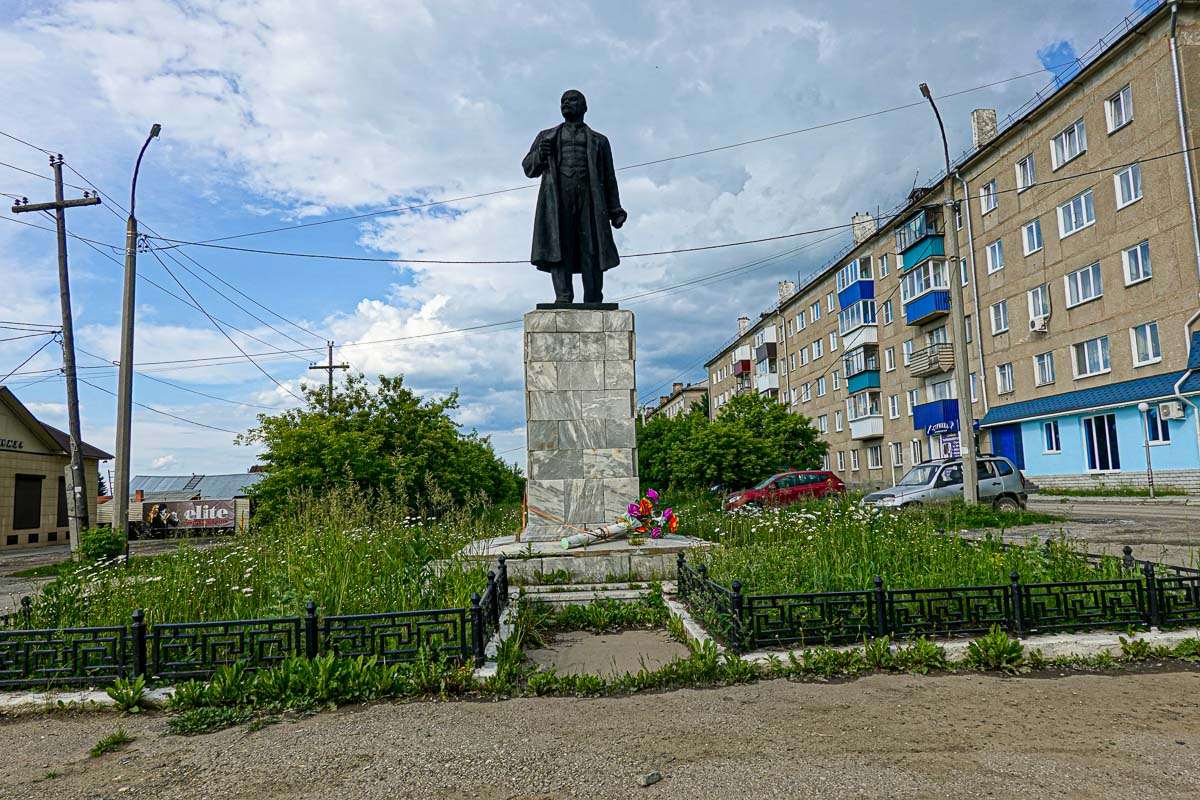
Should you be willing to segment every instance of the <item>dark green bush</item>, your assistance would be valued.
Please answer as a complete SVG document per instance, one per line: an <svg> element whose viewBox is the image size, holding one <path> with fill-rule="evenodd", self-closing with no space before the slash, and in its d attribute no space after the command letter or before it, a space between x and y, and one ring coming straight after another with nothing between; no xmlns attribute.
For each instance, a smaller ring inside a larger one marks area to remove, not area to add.
<svg viewBox="0 0 1200 800"><path fill-rule="evenodd" d="M110 527L88 528L81 533L79 552L82 559L89 562L114 558L124 553L125 541L122 533Z"/></svg>

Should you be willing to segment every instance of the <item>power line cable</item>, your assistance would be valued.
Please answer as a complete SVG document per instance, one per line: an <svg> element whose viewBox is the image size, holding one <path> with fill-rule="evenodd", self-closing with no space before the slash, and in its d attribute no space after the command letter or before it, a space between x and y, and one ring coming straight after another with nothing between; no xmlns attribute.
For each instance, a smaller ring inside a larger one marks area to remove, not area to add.
<svg viewBox="0 0 1200 800"><path fill-rule="evenodd" d="M228 433L236 436L239 432L203 423L178 415L167 412L137 401L133 401L134 405L149 411L196 426L220 432ZM80 382L85 384L97 390L117 398L116 393L106 388L93 383L83 378L79 378Z"/></svg>
<svg viewBox="0 0 1200 800"><path fill-rule="evenodd" d="M38 146L16 136L0 130L0 135L36 150L37 150L49 156L57 155L52 151Z"/></svg>
<svg viewBox="0 0 1200 800"><path fill-rule="evenodd" d="M1 384L20 370L24 366L30 362L48 346L58 340L58 333L49 334L51 337L29 356L16 367L0 379Z"/></svg>
<svg viewBox="0 0 1200 800"><path fill-rule="evenodd" d="M252 357L248 355L212 316L200 304L156 253L150 251L153 256L187 296L191 299L223 336L252 364L266 377L278 387L302 403L305 403L304 399L297 395L272 376L255 361Z"/></svg>

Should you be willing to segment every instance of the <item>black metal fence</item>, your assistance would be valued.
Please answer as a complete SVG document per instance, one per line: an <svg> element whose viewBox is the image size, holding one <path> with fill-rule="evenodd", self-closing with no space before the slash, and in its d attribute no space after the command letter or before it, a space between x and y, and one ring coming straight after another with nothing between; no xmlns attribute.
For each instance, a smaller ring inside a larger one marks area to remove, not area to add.
<svg viewBox="0 0 1200 800"><path fill-rule="evenodd" d="M500 556L496 573L489 571L485 591L472 593L470 607L318 617L315 603L308 602L304 616L266 619L145 624L142 610L133 612L130 625L63 629L31 629L32 608L28 597L14 617L22 629L0 631L0 688L37 688L76 684L107 684L118 678L141 675L167 681L208 677L220 667L240 662L249 670L265 669L294 655L312 658L331 652L343 657L374 656L387 665L415 660L422 648L457 661L473 658L478 665L486 661L486 644L498 628L509 597L506 559Z"/></svg>
<svg viewBox="0 0 1200 800"><path fill-rule="evenodd" d="M1014 571L1007 585L909 589L885 587L882 578L876 576L872 590L760 595L744 595L739 581L727 588L707 577L705 565L689 565L681 552L678 557L678 591L681 599L716 638L737 652L764 647L847 644L887 635L895 637L979 635L998 625L1016 635L1137 626L1169 627L1200 624L1200 569L1135 562L1128 546L1120 563L1122 577L1054 583L1023 583ZM1089 556L1089 563L1100 565L1102 557Z"/></svg>

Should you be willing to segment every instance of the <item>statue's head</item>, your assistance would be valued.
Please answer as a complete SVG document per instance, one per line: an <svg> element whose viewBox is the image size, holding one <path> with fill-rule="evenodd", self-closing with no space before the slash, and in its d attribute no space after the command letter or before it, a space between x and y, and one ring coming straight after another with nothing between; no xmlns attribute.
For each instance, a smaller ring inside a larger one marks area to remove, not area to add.
<svg viewBox="0 0 1200 800"><path fill-rule="evenodd" d="M565 120L570 121L581 121L587 109L586 97L580 91L572 89L566 91L562 96L560 103L560 110Z"/></svg>

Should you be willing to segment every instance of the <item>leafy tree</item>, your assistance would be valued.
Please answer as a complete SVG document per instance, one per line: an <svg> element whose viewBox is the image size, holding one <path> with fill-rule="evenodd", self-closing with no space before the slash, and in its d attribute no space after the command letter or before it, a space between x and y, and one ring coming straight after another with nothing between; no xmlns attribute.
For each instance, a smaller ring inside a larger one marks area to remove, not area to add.
<svg viewBox="0 0 1200 800"><path fill-rule="evenodd" d="M343 388L330 399L325 387L302 387L308 406L273 415L259 414L257 427L237 437L240 444L262 443L266 450L258 456L268 476L251 490L260 519L278 516L293 495L307 491L318 497L334 488L356 487L368 491L390 491L399 487L417 501L435 486L459 500L481 494L496 502L518 500L524 485L519 472L497 458L487 438L463 432L447 413L457 408L457 392L442 400L423 400L403 385L403 378L380 376L378 389L372 389L361 374L347 376Z"/></svg>
<svg viewBox="0 0 1200 800"><path fill-rule="evenodd" d="M102 472L98 472L97 477L97 496L105 496L109 495L109 492L104 474Z"/></svg>
<svg viewBox="0 0 1200 800"><path fill-rule="evenodd" d="M673 486L704 488L719 484L729 488L743 488L780 469L818 469L828 445L819 439L808 418L788 411L785 406L768 397L750 394L734 397L711 424L699 426L673 448L668 458L668 467Z"/></svg>
<svg viewBox="0 0 1200 800"><path fill-rule="evenodd" d="M669 462L670 455L699 431L708 425L707 410L700 410L694 405L690 411L672 418L660 413L650 417L649 421L644 422L639 418L637 425L638 463L640 481L647 488L665 488L672 484Z"/></svg>

